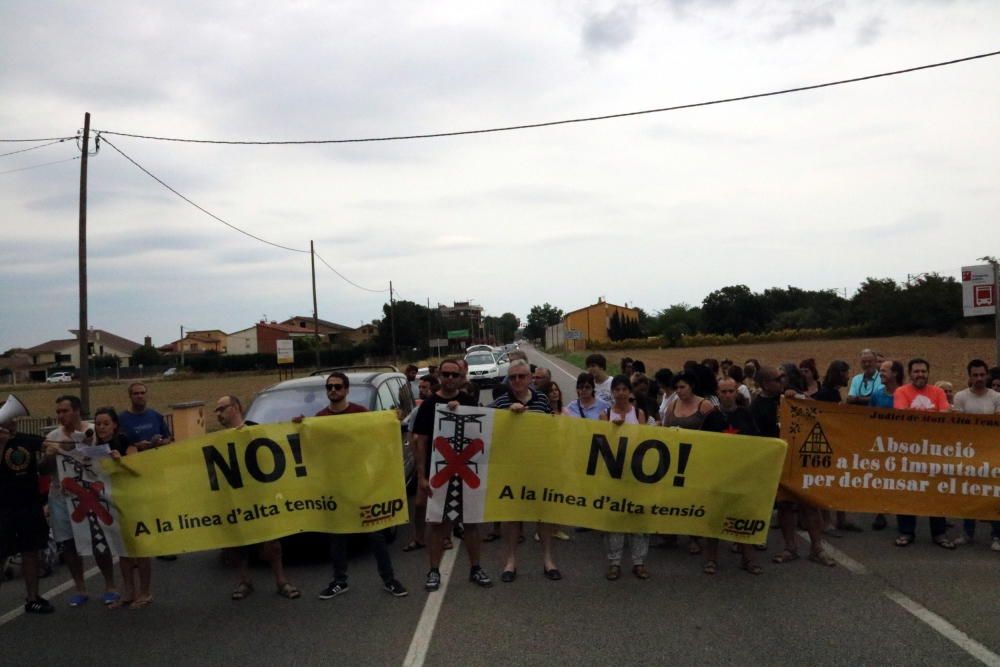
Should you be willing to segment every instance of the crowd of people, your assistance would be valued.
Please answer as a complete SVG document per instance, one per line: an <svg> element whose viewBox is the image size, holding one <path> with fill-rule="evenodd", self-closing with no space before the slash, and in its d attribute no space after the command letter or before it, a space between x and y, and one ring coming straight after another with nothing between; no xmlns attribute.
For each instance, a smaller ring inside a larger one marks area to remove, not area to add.
<svg viewBox="0 0 1000 667"><path fill-rule="evenodd" d="M482 543L503 539L500 581L508 584L517 580L519 545L530 535L541 545L543 577L553 581L562 580L553 543L571 539L562 527L540 522L532 527L516 521L492 525L482 535L478 525L458 523L446 514L439 522L426 521L427 498L446 489L432 490L428 478L436 406L479 406L625 424L646 424L725 433L779 437L779 402L788 397L886 408L1000 414L1000 369L977 359L968 362L968 385L960 390L930 383L930 363L924 359L892 360L866 349L860 354L860 372L852 376L848 362L836 359L820 374L814 359L768 367L751 358L741 365L725 360L688 361L677 373L663 367L649 376L643 362L624 357L617 374L610 375L605 356L591 353L576 380L576 398L569 401L549 369L529 364L524 351L512 351L507 375L488 401L468 378L468 368L463 359L447 359L418 379L415 366L406 370L419 403L410 415L401 415L414 450L418 485L412 505L412 535L403 552L427 549L429 565L424 587L429 593L440 589L443 552L454 547L452 536L461 537L469 558L469 582L484 588L494 584L481 563ZM63 490L52 480L58 457L75 448L105 447L116 460L172 442L167 420L147 405L148 387L138 382L128 386L129 405L122 412L106 406L95 411L92 423L82 419L80 398L67 394L56 399L57 428L43 438L18 432L14 420L0 425L0 562L19 552L26 591L26 613L52 613L53 605L39 595L38 581L44 563L40 555L53 539L73 579L70 606L81 607L90 600L81 557L77 551ZM863 530L842 512L827 512L803 503L776 502L782 545L770 562L781 565L799 559L798 529L809 532L809 560L826 567L837 564L823 549L823 538ZM111 552L95 550L95 560L104 581L100 602L109 608L142 609L152 604L152 561L148 558L120 558L121 587L117 585ZM606 580L618 580L627 542L632 574L643 581L651 577L647 562L650 547L676 544L680 536L605 532ZM281 543L276 541L224 550L239 572L232 600L243 600L255 591L247 560L255 551L269 564L279 596L298 599L302 592L288 580L283 567ZM316 417L361 413L367 409L348 400L350 381L346 374L334 371L324 382L328 403ZM332 534L333 579L318 595L327 600L348 592L348 538ZM385 591L398 598L409 591L396 579L383 530L367 534ZM966 518L952 536L945 517L929 518L931 541L946 549L974 542L977 522ZM702 556L702 572L713 576L719 569L719 540L688 536L687 551ZM223 428L240 428L247 424L239 398L229 395L218 398L214 413ZM755 554L767 546L732 544L730 550L739 555L742 569L755 576L764 572ZM896 546L907 547L916 537L916 517L898 515ZM991 549L1000 553L1000 522L991 522ZM885 530L888 520L880 513L872 521L872 530Z"/></svg>

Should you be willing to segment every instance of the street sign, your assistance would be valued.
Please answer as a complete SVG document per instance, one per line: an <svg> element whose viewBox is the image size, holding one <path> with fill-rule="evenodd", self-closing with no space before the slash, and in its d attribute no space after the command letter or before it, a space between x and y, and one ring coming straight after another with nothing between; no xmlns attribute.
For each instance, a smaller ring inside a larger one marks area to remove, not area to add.
<svg viewBox="0 0 1000 667"><path fill-rule="evenodd" d="M431 348L438 347L448 347L448 339L437 338L429 340L429 345Z"/></svg>
<svg viewBox="0 0 1000 667"><path fill-rule="evenodd" d="M279 365L286 364L294 364L294 352L293 341L290 339L276 340L277 362Z"/></svg>
<svg viewBox="0 0 1000 667"><path fill-rule="evenodd" d="M984 265L962 267L962 288L964 317L970 317L993 314L996 310L997 298L993 266L988 264Z"/></svg>
<svg viewBox="0 0 1000 667"><path fill-rule="evenodd" d="M582 332L578 330L567 329L564 336L566 340L578 340L582 339Z"/></svg>
<svg viewBox="0 0 1000 667"><path fill-rule="evenodd" d="M458 339L469 338L470 334L468 329L462 329L460 330L452 330L447 332L447 337L450 341L450 339Z"/></svg>

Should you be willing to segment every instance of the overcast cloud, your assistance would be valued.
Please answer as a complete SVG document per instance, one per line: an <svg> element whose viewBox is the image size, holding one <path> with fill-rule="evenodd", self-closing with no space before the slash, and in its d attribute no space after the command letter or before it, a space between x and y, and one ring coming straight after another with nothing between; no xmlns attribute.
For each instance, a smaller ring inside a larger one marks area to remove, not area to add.
<svg viewBox="0 0 1000 667"><path fill-rule="evenodd" d="M569 311L604 297L656 311L678 302L699 303L710 290L739 282L758 290L777 285L854 290L867 276L896 278L932 270L953 275L983 254L1000 254L1000 57L897 77L751 102L518 132L400 142L313 146L229 146L165 143L110 136L113 143L176 189L222 218L274 243L307 250L311 238L325 259L358 284L383 289L391 278L402 297L422 303L473 299L493 314L526 312L545 300ZM0 134L4 138L73 135L88 110L97 130L222 139L294 139L368 137L481 128L659 107L846 78L997 50L1000 4L989 0L780 2L753 1L326 3L36 3L14 0L0 4ZM141 342L146 334L162 345L184 327L240 330L260 319L311 313L309 257L264 245L233 231L189 206L105 146L89 163L90 324ZM62 337L77 324L77 219L79 160L0 176L0 279L3 285L0 350ZM380 316L385 295L357 290L317 264L320 317L354 326ZM1 171L72 157L76 146L70 142L0 159ZM0 153L23 146L0 143Z"/></svg>

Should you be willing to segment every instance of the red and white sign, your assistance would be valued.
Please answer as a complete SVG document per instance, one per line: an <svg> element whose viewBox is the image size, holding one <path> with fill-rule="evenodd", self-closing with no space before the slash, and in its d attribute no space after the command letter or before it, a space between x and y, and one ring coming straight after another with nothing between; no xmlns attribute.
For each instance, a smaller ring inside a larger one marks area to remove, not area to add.
<svg viewBox="0 0 1000 667"><path fill-rule="evenodd" d="M997 298L993 266L988 264L978 266L962 267L963 310L965 316L969 317L995 314L997 303Z"/></svg>

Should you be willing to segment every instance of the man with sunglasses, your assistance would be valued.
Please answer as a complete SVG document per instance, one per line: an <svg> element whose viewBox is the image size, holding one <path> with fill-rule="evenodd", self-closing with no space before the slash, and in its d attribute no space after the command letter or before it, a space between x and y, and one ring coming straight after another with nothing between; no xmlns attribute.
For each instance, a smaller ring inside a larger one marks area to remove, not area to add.
<svg viewBox="0 0 1000 667"><path fill-rule="evenodd" d="M479 400L459 391L465 379L462 367L457 359L445 359L439 366L438 378L440 382L440 388L421 403L413 424L413 432L416 443L415 461L420 492L430 498L433 494L428 478L431 458L430 441L433 436L436 406L443 403L452 411L460 405L475 407ZM443 554L445 539L450 533L450 522L446 519L440 522L428 522L429 568L424 588L429 592L438 591L442 580L439 569ZM477 524L464 523L463 539L470 561L470 581L484 588L492 586L492 581L480 565L481 543Z"/></svg>
<svg viewBox="0 0 1000 667"><path fill-rule="evenodd" d="M316 417L333 416L368 412L366 408L348 400L350 384L348 376L341 372L333 372L327 377L325 386L329 404L316 413ZM324 600L333 598L347 592L349 588L347 581L349 534L331 534L331 551L334 568L334 578L319 594L319 598ZM409 594L406 588L395 578L392 563L388 552L384 530L366 534L376 560L377 568L384 585L383 589L395 597L403 597ZM292 421L301 421L302 415Z"/></svg>

